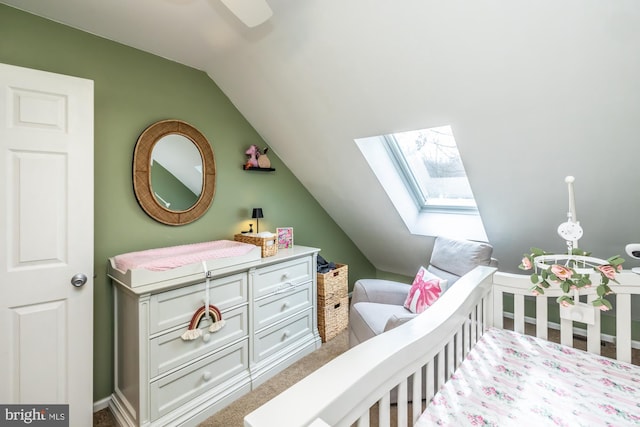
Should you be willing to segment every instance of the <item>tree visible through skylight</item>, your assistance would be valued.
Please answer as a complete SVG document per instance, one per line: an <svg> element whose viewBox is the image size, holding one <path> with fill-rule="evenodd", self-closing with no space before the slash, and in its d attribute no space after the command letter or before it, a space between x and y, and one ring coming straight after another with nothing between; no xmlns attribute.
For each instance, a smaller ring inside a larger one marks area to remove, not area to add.
<svg viewBox="0 0 640 427"><path fill-rule="evenodd" d="M417 203L421 209L469 210L476 211L476 205L450 125L433 128L392 134L384 136L388 146Z"/></svg>

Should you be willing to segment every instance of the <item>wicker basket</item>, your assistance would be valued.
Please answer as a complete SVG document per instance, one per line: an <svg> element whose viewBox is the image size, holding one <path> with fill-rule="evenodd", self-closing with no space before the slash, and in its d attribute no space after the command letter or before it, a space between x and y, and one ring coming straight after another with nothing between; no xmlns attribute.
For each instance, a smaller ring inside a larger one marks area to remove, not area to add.
<svg viewBox="0 0 640 427"><path fill-rule="evenodd" d="M340 299L347 296L348 290L348 265L344 264L336 264L336 268L326 273L317 273L318 303L325 300L330 301Z"/></svg>
<svg viewBox="0 0 640 427"><path fill-rule="evenodd" d="M348 265L342 264L336 264L336 268L326 273L317 273L317 280L318 296L317 300L318 308L318 328L322 341L325 342L335 337L338 333L346 328L348 324Z"/></svg>
<svg viewBox="0 0 640 427"><path fill-rule="evenodd" d="M252 244L261 247L261 255L263 258L275 255L278 251L277 236L273 235L272 237L262 237L254 236L243 234L234 234L234 240L240 242Z"/></svg>
<svg viewBox="0 0 640 427"><path fill-rule="evenodd" d="M338 335L338 333L345 329L348 324L348 296L344 297L333 301L338 301L332 304L318 304L318 329L322 342L326 342Z"/></svg>

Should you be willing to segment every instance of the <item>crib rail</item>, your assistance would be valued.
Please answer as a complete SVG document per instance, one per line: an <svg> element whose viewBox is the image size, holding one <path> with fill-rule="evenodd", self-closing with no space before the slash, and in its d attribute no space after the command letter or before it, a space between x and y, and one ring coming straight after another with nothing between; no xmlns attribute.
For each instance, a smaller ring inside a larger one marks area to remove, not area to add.
<svg viewBox="0 0 640 427"><path fill-rule="evenodd" d="M596 354L600 354L602 340L616 343L616 358L621 361L631 362L632 350L632 296L640 294L640 276L627 270L617 275L618 284L610 284L615 294L610 297L615 311L606 315L615 315L615 330L603 331L602 311L592 309L593 321L587 323L579 321L586 318L579 312L572 316L570 309L552 324L549 319L549 309L556 309L556 298L562 294L560 287L551 287L545 290L544 295L533 296L530 289L532 285L528 275L514 274L498 272L494 273L493 301L494 311L493 326L503 328L503 310L505 297L513 298L513 322L515 331L525 333L525 323L535 323L535 336L548 340L548 328L560 328L560 343L574 347L574 335L586 335L586 350ZM587 305L597 297L594 288L581 290L582 299ZM536 307L533 316L525 316L525 309L527 305ZM598 284L599 276L593 276L591 281Z"/></svg>
<svg viewBox="0 0 640 427"><path fill-rule="evenodd" d="M527 323L535 323L535 335L548 340L549 327L560 329L560 342L573 347L573 338L576 333L586 335L587 351L599 354L603 331L602 312L592 309L593 321L587 324L577 321L569 314L554 324L550 319L550 313L557 308L555 300L560 294L560 289L548 288L543 296L532 296L529 276L497 272L492 267L477 267L474 271L464 276L423 314L399 327L369 340L349 350L253 412L245 418L245 427L302 426L324 427L329 426L370 426L374 416L381 427L395 425L400 426L413 425L437 390L449 378L487 328L493 326L502 328L506 297L513 299L513 322L515 331L524 333ZM630 362L632 353L631 314L634 295L640 294L640 275L626 271L618 274L619 284L611 285L616 294L612 298L615 317L615 330L607 332L615 343L618 360ZM595 298L595 290L585 290L583 299L586 304Z"/></svg>
<svg viewBox="0 0 640 427"><path fill-rule="evenodd" d="M399 327L371 339L347 351L245 417L245 427L290 426L370 426L371 417L377 417L379 426L390 426L392 417L397 426L413 425L437 390L452 374L466 356L473 345L491 324L493 319L492 276L496 269L491 267L478 267L464 276L423 314Z"/></svg>

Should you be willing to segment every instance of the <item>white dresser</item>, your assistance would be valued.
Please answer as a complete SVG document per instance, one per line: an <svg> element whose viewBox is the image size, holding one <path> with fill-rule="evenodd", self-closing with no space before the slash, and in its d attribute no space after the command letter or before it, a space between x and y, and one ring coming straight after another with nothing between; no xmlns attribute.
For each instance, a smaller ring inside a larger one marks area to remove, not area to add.
<svg viewBox="0 0 640 427"><path fill-rule="evenodd" d="M321 342L317 329L316 280L316 248L296 246L290 249L279 250L275 256L255 259L241 257L236 264L227 260L222 264L207 263L209 279L209 303L218 308L225 324L218 332L209 332L207 319L203 319L199 326L203 336L187 342L181 338L197 309L205 306L207 285L203 265L190 265L167 271L119 271L110 259L108 273L114 283L115 301L115 389L109 406L120 425L133 426L196 425L289 365L320 347Z"/></svg>

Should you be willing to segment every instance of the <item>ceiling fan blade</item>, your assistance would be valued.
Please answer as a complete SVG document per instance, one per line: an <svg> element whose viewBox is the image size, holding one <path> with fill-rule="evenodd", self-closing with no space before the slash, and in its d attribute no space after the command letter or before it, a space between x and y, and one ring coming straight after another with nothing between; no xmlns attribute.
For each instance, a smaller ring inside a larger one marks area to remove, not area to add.
<svg viewBox="0 0 640 427"><path fill-rule="evenodd" d="M241 21L248 27L254 27L261 24L267 20L272 16L272 11L271 9L265 0L221 0L222 3Z"/></svg>

